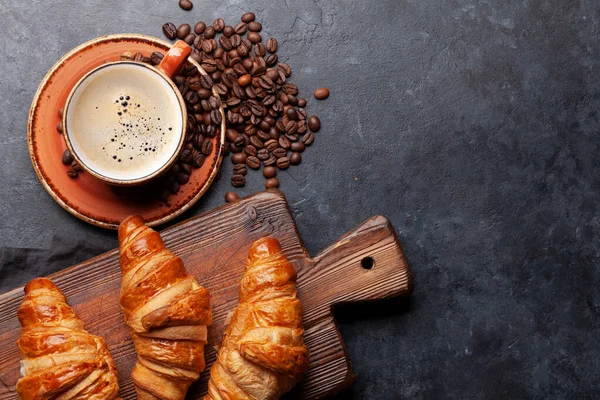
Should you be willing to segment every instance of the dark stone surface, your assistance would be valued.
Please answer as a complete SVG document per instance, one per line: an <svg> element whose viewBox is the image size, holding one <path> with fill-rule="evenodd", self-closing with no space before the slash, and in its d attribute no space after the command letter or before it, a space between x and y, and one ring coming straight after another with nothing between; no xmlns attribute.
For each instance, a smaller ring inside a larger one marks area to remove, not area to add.
<svg viewBox="0 0 600 400"><path fill-rule="evenodd" d="M162 22L211 21L219 15L232 24L245 10L256 11L267 32L280 40L280 58L294 67L293 80L310 100L308 110L320 116L323 124L314 146L306 151L303 164L278 175L306 244L313 255L369 216L380 213L389 217L396 226L415 276L415 292L411 300L347 307L338 312L342 333L358 376L352 390L339 398L366 399L433 398L521 399L600 398L600 289L598 199L600 195L599 141L600 3L592 0L555 1L395 0L303 0L276 2L263 0L207 2L196 1L192 13L179 10L176 0L154 1L143 0L43 1L1 0L0 5L0 218L0 246L48 248L56 234L65 241L85 237L108 248L116 245L116 235L85 224L59 209L39 184L29 162L26 143L26 115L35 90L47 70L61 55L88 39L108 33L137 32L160 36ZM185 218L221 204L229 187L230 165L226 160L222 178ZM23 283L45 269L33 265L3 285ZM264 182L259 173L251 173L241 196L260 190ZM333 95L323 103L309 97L318 86L329 86Z"/></svg>

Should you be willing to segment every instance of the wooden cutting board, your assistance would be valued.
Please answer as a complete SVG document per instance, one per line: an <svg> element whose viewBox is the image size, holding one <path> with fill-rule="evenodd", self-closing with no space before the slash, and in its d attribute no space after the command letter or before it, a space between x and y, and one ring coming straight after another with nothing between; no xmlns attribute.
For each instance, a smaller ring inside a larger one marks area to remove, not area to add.
<svg viewBox="0 0 600 400"><path fill-rule="evenodd" d="M305 341L310 350L310 368L306 376L287 398L308 399L324 398L349 386L354 381L354 373L345 352L343 342L332 315L332 305L407 295L412 291L412 278L394 229L386 218L379 216L373 217L341 238L334 244L312 259L306 251L284 198L278 190L259 193L233 204L226 205L200 215L161 232L168 247L183 260L189 273L211 292L214 322L209 329L209 344L206 349L207 368L200 380L190 388L188 399L200 399L206 392L210 366L214 361L218 344L225 326L226 315L237 305L239 285L248 251L253 241L264 236L273 236L281 242L284 252L298 270L298 291L304 310ZM122 398L135 400L135 392L129 374L137 358L119 304L120 278L118 254L115 250L49 276L65 294L69 303L84 321L88 331L104 337L118 367ZM21 333L16 312L23 298L23 287L0 296L0 399L17 399L15 384L19 377L20 354L15 343Z"/></svg>

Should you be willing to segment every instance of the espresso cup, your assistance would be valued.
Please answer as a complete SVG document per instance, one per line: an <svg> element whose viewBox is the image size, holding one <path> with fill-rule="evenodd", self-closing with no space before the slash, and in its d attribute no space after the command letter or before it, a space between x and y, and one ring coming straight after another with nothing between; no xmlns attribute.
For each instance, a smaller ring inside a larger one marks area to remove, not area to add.
<svg viewBox="0 0 600 400"><path fill-rule="evenodd" d="M185 103L176 85L171 79L187 59L191 51L190 45L179 40L167 53L158 67L132 61L121 61L108 63L95 68L78 81L68 96L63 115L63 128L67 146L73 157L83 170L102 181L114 185L136 185L148 182L168 170L177 159L184 142L187 126L187 113Z"/></svg>

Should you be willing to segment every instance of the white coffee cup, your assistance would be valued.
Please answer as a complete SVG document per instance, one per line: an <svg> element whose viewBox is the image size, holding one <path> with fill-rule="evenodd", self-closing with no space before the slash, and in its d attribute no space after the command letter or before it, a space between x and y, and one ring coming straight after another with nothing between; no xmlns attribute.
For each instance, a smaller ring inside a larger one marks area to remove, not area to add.
<svg viewBox="0 0 600 400"><path fill-rule="evenodd" d="M184 143L187 125L187 114L185 102L175 84L171 79L186 60L191 50L188 44L179 40L156 67L132 61L121 61L104 64L89 72L75 85L67 99L63 115L63 128L67 146L73 157L83 170L102 181L115 185L136 185L150 181L169 169L177 159Z"/></svg>

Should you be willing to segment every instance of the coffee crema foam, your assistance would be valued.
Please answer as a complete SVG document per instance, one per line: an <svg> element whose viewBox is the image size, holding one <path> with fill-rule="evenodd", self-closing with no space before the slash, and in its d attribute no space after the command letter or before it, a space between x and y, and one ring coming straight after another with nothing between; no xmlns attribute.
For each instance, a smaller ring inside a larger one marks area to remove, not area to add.
<svg viewBox="0 0 600 400"><path fill-rule="evenodd" d="M169 83L164 80L161 75L141 65L127 63L109 65L98 70L84 80L74 93L67 111L67 129L72 149L87 167L97 173L106 177L125 181L139 179L150 175L169 162L179 145L183 129L182 112L178 97Z"/></svg>

